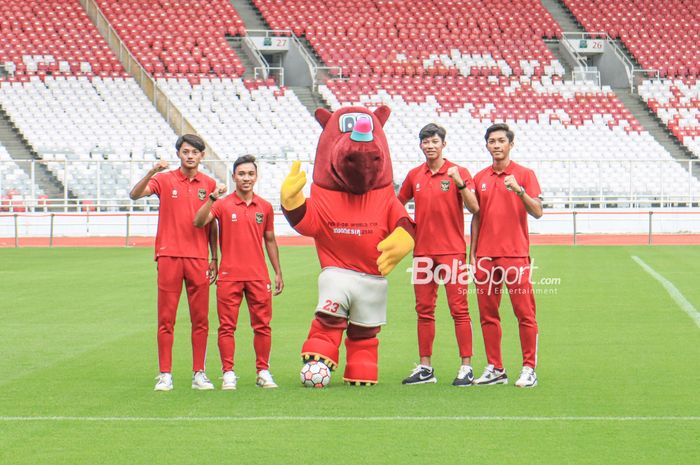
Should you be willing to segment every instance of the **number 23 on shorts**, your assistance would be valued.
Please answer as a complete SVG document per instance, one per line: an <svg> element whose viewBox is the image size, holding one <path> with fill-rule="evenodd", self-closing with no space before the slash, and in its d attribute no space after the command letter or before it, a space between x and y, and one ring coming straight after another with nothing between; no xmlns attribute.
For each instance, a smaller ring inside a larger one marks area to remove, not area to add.
<svg viewBox="0 0 700 465"><path fill-rule="evenodd" d="M334 302L328 299L326 299L325 303L322 308L327 311L334 313L338 313L337 312L339 308L339 304L338 302Z"/></svg>

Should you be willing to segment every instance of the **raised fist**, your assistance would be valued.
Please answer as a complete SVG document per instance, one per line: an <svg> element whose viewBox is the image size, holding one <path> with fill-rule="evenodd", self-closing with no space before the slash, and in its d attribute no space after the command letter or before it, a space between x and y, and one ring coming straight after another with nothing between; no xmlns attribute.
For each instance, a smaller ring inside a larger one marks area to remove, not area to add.
<svg viewBox="0 0 700 465"><path fill-rule="evenodd" d="M462 183L462 179L459 173L459 170L457 166L451 166L447 171L447 175L457 184L461 185Z"/></svg>
<svg viewBox="0 0 700 465"><path fill-rule="evenodd" d="M161 159L157 162L154 165L152 169L156 174L165 170L169 167L169 162L166 160Z"/></svg>
<svg viewBox="0 0 700 465"><path fill-rule="evenodd" d="M512 191L519 193L521 190L521 188L513 175L509 175L504 178L504 182L507 189L507 190Z"/></svg>
<svg viewBox="0 0 700 465"><path fill-rule="evenodd" d="M220 183L218 183L215 190L215 195L216 197L220 197L224 195L227 191L227 187L226 184Z"/></svg>

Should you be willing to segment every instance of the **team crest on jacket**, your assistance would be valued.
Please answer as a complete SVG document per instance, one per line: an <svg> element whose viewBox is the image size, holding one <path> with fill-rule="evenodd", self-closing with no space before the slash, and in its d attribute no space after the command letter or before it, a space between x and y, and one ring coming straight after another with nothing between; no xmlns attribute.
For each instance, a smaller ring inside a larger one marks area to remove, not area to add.
<svg viewBox="0 0 700 465"><path fill-rule="evenodd" d="M257 212L255 216L256 222L258 224L262 224L263 220L263 213L261 212Z"/></svg>
<svg viewBox="0 0 700 465"><path fill-rule="evenodd" d="M450 182L449 180L445 180L441 181L441 190L445 192L446 192L449 190Z"/></svg>
<svg viewBox="0 0 700 465"><path fill-rule="evenodd" d="M206 196L206 190L202 188L200 189L198 189L198 199L201 201L205 200Z"/></svg>

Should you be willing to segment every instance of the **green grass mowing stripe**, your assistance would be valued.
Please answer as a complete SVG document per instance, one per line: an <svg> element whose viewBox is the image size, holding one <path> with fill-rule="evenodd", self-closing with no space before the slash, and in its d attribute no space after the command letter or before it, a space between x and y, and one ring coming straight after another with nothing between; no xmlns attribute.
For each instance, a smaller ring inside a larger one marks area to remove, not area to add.
<svg viewBox="0 0 700 465"><path fill-rule="evenodd" d="M617 422L656 421L700 421L700 416L398 416L394 417L386 416L272 416L246 417L226 416L204 417L92 417L68 416L14 416L4 417L0 416L0 421L15 422L68 422L72 421L103 422L225 422L308 421L328 422L365 421L461 421L504 421L527 422L553 421L574 422L578 421L593 422L602 422L613 421Z"/></svg>
<svg viewBox="0 0 700 465"><path fill-rule="evenodd" d="M675 285L657 272L637 256L632 256L632 259L637 263L649 274L661 284L676 303L696 324L700 329L700 313L685 297L675 286Z"/></svg>

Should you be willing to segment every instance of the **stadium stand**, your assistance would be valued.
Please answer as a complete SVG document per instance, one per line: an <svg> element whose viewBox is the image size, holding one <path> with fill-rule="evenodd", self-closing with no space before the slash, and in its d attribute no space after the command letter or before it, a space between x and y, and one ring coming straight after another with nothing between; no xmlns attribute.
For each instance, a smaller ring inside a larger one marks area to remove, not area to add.
<svg viewBox="0 0 700 465"><path fill-rule="evenodd" d="M33 186L29 176L12 158L5 147L0 144L0 211L22 211L26 208L27 204L33 204L33 199L44 199L44 193L39 187Z"/></svg>
<svg viewBox="0 0 700 465"><path fill-rule="evenodd" d="M0 21L0 60L10 77L5 79L27 81L29 76L64 75L78 76L83 75L120 76L124 73L122 66L88 18L84 10L77 0L3 0Z"/></svg>
<svg viewBox="0 0 700 465"><path fill-rule="evenodd" d="M625 0L612 2L604 0L562 0L588 32L605 32L613 38L620 38L632 55L643 68L659 70L661 77L668 77L698 76L700 72L700 44L697 39L700 35L700 13L697 2L675 0L663 2L663 8L656 0Z"/></svg>
<svg viewBox="0 0 700 465"><path fill-rule="evenodd" d="M330 66L341 66L345 76L390 75L456 75L457 63L442 62L435 57L450 54L453 49L461 50L465 64L471 65L475 74L545 75L556 59L542 41L542 37L560 37L560 28L537 0L524 0L468 2L411 0L399 2L387 0L368 2L334 1L328 2L319 0L305 1L253 0L272 29L290 29L298 36L304 35L323 61ZM491 14L495 7L503 14Z"/></svg>
<svg viewBox="0 0 700 465"><path fill-rule="evenodd" d="M27 82L1 83L0 88L0 103L16 126L58 179L64 180L72 191L81 197L91 199L102 198L126 198L135 173L138 177L158 157L171 153L176 136L138 87L134 79L73 76L46 77L43 81L36 77ZM71 161L68 173L64 173L66 159ZM132 164L130 160L151 160Z"/></svg>
<svg viewBox="0 0 700 465"><path fill-rule="evenodd" d="M250 153L259 157L259 194L274 200L279 196L279 187L283 178L287 173L290 161L296 159L309 160L313 155L320 131L319 125L295 96L292 90L278 87L271 79L267 81L251 81L239 79L202 79L200 84L192 84L186 79L158 79L158 84L186 117L199 133L205 134L208 143L220 157L232 162L239 156Z"/></svg>
<svg viewBox="0 0 700 465"><path fill-rule="evenodd" d="M679 199L691 192L700 197L700 185L646 132L610 89L587 82L564 82L564 68L553 56L542 38L561 36L561 30L538 0L521 0L473 2L404 1L378 0L371 2L253 0L265 19L272 28L288 28L305 38L326 65L341 66L344 74L318 88L333 110L349 104L391 106L393 114L386 128L395 162L395 182L400 183L409 169L422 159L415 136L421 126L433 120L448 127L449 156L475 171L488 161L482 140L484 128L493 121L508 121L518 132L516 157L533 165L540 175L546 197L593 199L636 196L640 199ZM129 49L174 104L221 158L228 162L246 152L260 157L259 194L274 200L292 159L312 161L320 128L292 91L269 81L243 80L241 62L225 40L226 35L245 34L243 22L227 0L156 1L96 0ZM169 155L176 136L130 76L125 78L118 66L99 66L115 59L75 0L12 2L15 18L65 17L76 30L86 31L83 37L60 35L69 54L55 56L59 67L15 67L11 82L0 83L0 103L35 151L47 162L53 172L84 200L127 197L129 187L156 158ZM46 36L41 34L21 42L27 56L44 56ZM11 43L16 21L0 22L1 29ZM687 129L689 112L669 122ZM697 98L697 87L688 86L689 102ZM91 66L69 66L76 60ZM503 15L489 14L496 7Z"/></svg>
<svg viewBox="0 0 700 465"><path fill-rule="evenodd" d="M239 58L226 42L225 35L239 35L245 32L244 23L228 0L199 0L180 2L149 0L97 0L98 5L131 52L149 74L157 78L165 77L169 78L205 76L236 77L243 75L244 69Z"/></svg>
<svg viewBox="0 0 700 465"><path fill-rule="evenodd" d="M564 69L547 48L542 37L559 37L562 33L540 2L525 0L494 2L375 1L358 4L346 1L320 2L283 2L272 0L254 0L266 20L272 28L291 28L296 34L305 36L320 58L329 66L342 66L344 79L331 79L319 90L333 109L350 104L373 106L383 103L390 104L394 113L386 128L396 161L395 180L401 182L407 170L421 158L414 135L428 121L438 121L448 127L451 147L460 147L460 153L449 155L475 169L484 164L473 162L485 155L481 141L484 128L493 121L507 121L519 128L518 157L541 166L545 191L552 197L588 197L637 194L641 197L683 195L698 189L698 184L642 127L609 88L600 88L590 83L563 82ZM487 13L494 8L507 13L496 18ZM657 182L660 173L667 181L664 188ZM630 186L633 173L642 180Z"/></svg>
<svg viewBox="0 0 700 465"><path fill-rule="evenodd" d="M638 88L639 94L649 106L667 126L670 131L686 146L687 146L696 157L700 157L700 79L694 78L677 79L645 80Z"/></svg>
<svg viewBox="0 0 700 465"><path fill-rule="evenodd" d="M667 126L672 134L696 156L700 155L700 131L698 89L697 79L700 75L700 45L697 39L700 35L700 13L695 2L672 1L664 3L664 8L659 8L659 3L652 0L627 0L616 2L599 1L565 0L564 2L576 18L589 32L605 32L613 38L619 38L636 61L646 70L658 70L661 80L645 80L639 87L639 94L648 105Z"/></svg>

